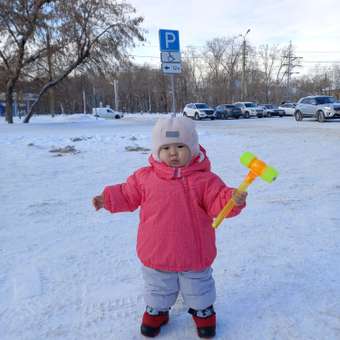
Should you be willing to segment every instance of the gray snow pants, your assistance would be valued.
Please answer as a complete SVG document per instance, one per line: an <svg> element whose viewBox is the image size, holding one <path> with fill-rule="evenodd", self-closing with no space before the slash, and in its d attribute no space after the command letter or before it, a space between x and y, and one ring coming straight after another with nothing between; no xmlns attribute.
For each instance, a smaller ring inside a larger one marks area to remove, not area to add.
<svg viewBox="0 0 340 340"><path fill-rule="evenodd" d="M146 304L155 309L161 311L167 310L174 305L180 291L184 301L188 308L189 307L197 310L207 308L215 302L216 296L215 283L212 274L212 268L210 267L200 272L194 272L190 271L186 272L170 272L157 270L143 266L142 271L144 282L144 297Z"/></svg>

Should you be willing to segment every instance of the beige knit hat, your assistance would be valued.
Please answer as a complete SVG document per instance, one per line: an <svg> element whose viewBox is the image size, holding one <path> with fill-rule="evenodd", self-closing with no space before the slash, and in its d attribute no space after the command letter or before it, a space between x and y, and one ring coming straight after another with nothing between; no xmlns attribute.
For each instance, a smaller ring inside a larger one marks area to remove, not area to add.
<svg viewBox="0 0 340 340"><path fill-rule="evenodd" d="M180 117L172 116L169 118L160 118L156 123L153 129L152 136L152 151L153 157L157 160L159 160L159 151L161 146L167 144L177 143L181 143L185 144L189 148L191 152L191 156L194 157L199 154L199 148L198 135L196 131L194 122L190 119L185 117Z"/></svg>

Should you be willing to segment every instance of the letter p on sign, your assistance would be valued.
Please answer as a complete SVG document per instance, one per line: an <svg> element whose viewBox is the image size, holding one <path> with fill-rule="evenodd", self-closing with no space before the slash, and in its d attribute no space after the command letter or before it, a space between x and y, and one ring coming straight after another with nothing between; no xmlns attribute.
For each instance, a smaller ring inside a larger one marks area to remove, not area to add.
<svg viewBox="0 0 340 340"><path fill-rule="evenodd" d="M176 37L174 33L172 32L166 32L165 35L165 41L166 47L167 49L171 47L168 46L173 46L170 44L172 44L176 41Z"/></svg>
<svg viewBox="0 0 340 340"><path fill-rule="evenodd" d="M179 31L173 30L169 30L161 29L160 31L159 29L160 48L161 52L169 51L174 52L179 52L180 48L179 43Z"/></svg>

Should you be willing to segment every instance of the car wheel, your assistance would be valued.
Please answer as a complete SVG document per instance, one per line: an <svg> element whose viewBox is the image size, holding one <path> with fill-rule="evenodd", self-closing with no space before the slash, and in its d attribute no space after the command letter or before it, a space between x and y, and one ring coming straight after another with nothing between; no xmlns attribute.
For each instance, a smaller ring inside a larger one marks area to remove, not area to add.
<svg viewBox="0 0 340 340"><path fill-rule="evenodd" d="M187 117L187 113L185 112L183 112L183 116L186 117Z"/></svg>
<svg viewBox="0 0 340 340"><path fill-rule="evenodd" d="M200 120L199 114L196 112L194 116L195 120Z"/></svg>
<svg viewBox="0 0 340 340"><path fill-rule="evenodd" d="M267 113L267 117L269 118L273 115L271 113Z"/></svg>
<svg viewBox="0 0 340 340"><path fill-rule="evenodd" d="M249 112L246 111L244 115L244 118L249 119L250 117L250 116Z"/></svg>
<svg viewBox="0 0 340 340"><path fill-rule="evenodd" d="M322 123L325 122L326 119L325 116L324 112L320 110L320 111L317 112L317 118L318 122Z"/></svg>
<svg viewBox="0 0 340 340"><path fill-rule="evenodd" d="M296 121L302 121L303 117L302 112L298 110L298 111L295 112L294 115Z"/></svg>
<svg viewBox="0 0 340 340"><path fill-rule="evenodd" d="M217 120L218 119L222 119L222 115L219 111L216 115Z"/></svg>

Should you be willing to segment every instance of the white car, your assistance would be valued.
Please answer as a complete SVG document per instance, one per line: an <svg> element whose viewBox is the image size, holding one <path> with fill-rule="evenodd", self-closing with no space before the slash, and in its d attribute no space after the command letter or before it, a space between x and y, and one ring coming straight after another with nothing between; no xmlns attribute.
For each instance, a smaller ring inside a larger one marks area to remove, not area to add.
<svg viewBox="0 0 340 340"><path fill-rule="evenodd" d="M117 119L123 118L123 113L121 112L115 111L111 108L108 105L107 107L103 107L95 108L92 109L92 114L96 117L106 118Z"/></svg>
<svg viewBox="0 0 340 340"><path fill-rule="evenodd" d="M233 104L241 109L243 117L245 118L256 117L260 118L263 117L263 108L259 106L254 102L235 102L237 103L233 103Z"/></svg>
<svg viewBox="0 0 340 340"><path fill-rule="evenodd" d="M285 111L285 115L288 116L293 116L295 111L296 103L285 103L281 104L278 108L283 110Z"/></svg>
<svg viewBox="0 0 340 340"><path fill-rule="evenodd" d="M322 123L323 122L328 119L340 118L340 104L336 102L335 98L331 96L319 95L321 96L310 96L301 98L298 102L296 106L294 114L296 121L301 121L305 117L313 118Z"/></svg>
<svg viewBox="0 0 340 340"><path fill-rule="evenodd" d="M204 119L205 118L209 118L212 120L216 119L215 110L205 103L189 103L184 107L183 112L183 116L188 117L194 118L196 120Z"/></svg>

